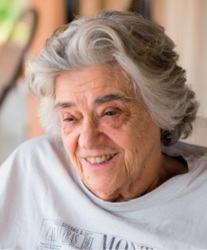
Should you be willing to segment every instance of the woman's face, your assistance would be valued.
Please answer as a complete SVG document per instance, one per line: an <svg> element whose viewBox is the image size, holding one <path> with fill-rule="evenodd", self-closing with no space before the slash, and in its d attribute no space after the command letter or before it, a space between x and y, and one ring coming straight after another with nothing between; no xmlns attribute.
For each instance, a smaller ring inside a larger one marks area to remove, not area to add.
<svg viewBox="0 0 207 250"><path fill-rule="evenodd" d="M130 81L125 77L120 69L115 65L110 67L102 66L90 67L79 70L61 73L56 81L56 97L55 104L61 118L62 124L62 137L65 147L78 174L87 188L98 197L104 200L111 201L116 200L120 194L125 194L126 198L128 193L136 193L154 178L155 172L154 166L159 159L160 153L160 131L158 127L152 120L147 110L138 104Z"/></svg>

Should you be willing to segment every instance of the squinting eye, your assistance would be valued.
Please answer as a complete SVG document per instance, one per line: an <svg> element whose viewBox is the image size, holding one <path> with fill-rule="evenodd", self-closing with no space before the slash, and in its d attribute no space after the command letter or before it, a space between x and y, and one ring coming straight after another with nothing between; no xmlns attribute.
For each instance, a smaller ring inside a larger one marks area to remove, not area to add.
<svg viewBox="0 0 207 250"><path fill-rule="evenodd" d="M64 117L63 122L72 122L76 120L76 118L74 117L67 117L69 118L65 118Z"/></svg>
<svg viewBox="0 0 207 250"><path fill-rule="evenodd" d="M65 119L63 120L66 121L71 122L75 120L76 119L70 118Z"/></svg>
<svg viewBox="0 0 207 250"><path fill-rule="evenodd" d="M108 116L113 116L117 114L117 112L113 111L109 111L104 114Z"/></svg>

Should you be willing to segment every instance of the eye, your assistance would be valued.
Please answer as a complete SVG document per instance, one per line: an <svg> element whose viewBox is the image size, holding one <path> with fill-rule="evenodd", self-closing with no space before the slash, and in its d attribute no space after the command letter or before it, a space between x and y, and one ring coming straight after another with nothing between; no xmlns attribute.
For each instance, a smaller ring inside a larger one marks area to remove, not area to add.
<svg viewBox="0 0 207 250"><path fill-rule="evenodd" d="M71 118L67 118L62 121L66 121L71 122L75 120L76 119Z"/></svg>
<svg viewBox="0 0 207 250"><path fill-rule="evenodd" d="M120 114L121 114L121 110L119 108L113 107L114 108L109 108L105 109L102 116L104 117L104 116L108 117L106 116L110 117L114 117Z"/></svg>
<svg viewBox="0 0 207 250"><path fill-rule="evenodd" d="M69 122L70 123L76 120L76 117L75 117L71 115L70 116L66 115L68 116L63 117L63 122Z"/></svg>
<svg viewBox="0 0 207 250"><path fill-rule="evenodd" d="M117 112L113 111L107 111L107 113L106 111L104 115L111 116L113 116L117 114Z"/></svg>

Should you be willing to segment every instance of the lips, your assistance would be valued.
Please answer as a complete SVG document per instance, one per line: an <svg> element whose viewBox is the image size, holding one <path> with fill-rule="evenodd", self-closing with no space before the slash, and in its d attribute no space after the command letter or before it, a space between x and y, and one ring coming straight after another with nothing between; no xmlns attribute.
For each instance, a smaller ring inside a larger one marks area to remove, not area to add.
<svg viewBox="0 0 207 250"><path fill-rule="evenodd" d="M93 164L97 164L97 163L99 164L104 163L111 159L115 154L111 155L110 153L109 155L105 155L100 157L87 157L86 159L89 163Z"/></svg>

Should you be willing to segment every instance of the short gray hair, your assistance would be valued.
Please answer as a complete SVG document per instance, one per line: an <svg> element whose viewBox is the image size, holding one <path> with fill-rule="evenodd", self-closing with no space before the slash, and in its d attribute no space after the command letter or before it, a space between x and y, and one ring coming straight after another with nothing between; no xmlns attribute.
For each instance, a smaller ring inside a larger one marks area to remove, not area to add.
<svg viewBox="0 0 207 250"><path fill-rule="evenodd" d="M180 137L187 138L192 130L192 122L195 120L198 107L198 103L195 99L195 94L186 83L185 71L181 67L177 65L178 56L174 49L175 45L169 37L165 35L163 28L155 23L145 19L141 15L128 12L106 11L102 11L97 13L92 19L80 18L67 25L59 27L47 41L38 56L27 63L26 71L26 75L29 81L29 87L33 95L39 99L39 114L42 125L47 132L60 135L61 127L60 117L54 108L55 94L55 85L56 77L64 71L77 70L87 66L98 65L108 65L116 62L130 78L134 86L135 90L142 98L153 120L161 129L161 139L164 145L171 145L177 141Z"/></svg>

